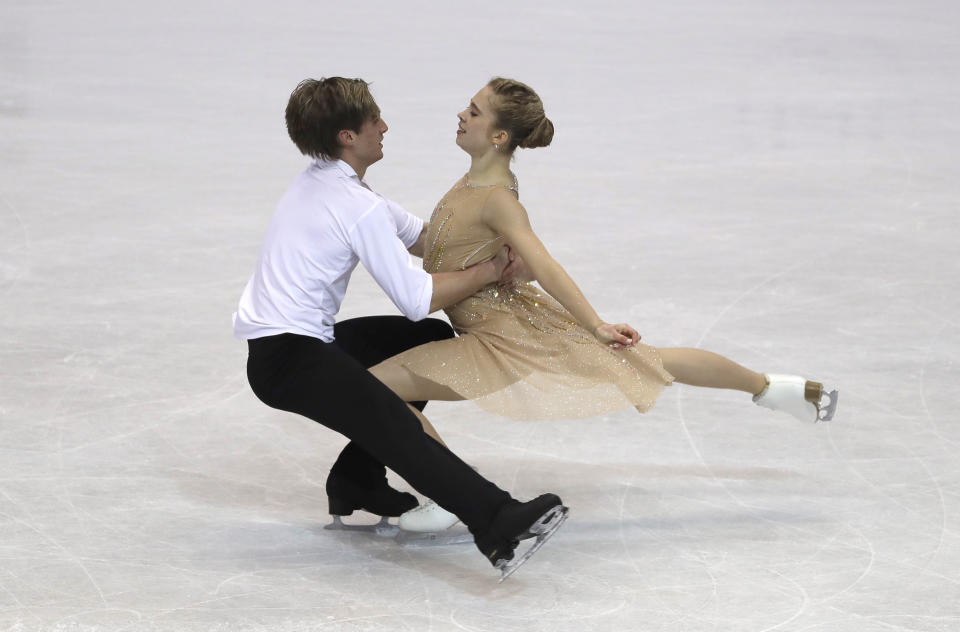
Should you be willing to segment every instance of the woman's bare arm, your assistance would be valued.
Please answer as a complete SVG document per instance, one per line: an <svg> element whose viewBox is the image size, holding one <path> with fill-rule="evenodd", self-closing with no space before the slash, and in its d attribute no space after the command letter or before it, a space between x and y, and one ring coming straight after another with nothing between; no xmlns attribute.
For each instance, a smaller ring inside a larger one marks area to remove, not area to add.
<svg viewBox="0 0 960 632"><path fill-rule="evenodd" d="M482 211L482 219L489 228L504 236L506 243L522 257L528 269L544 289L567 309L581 325L601 340L619 345L635 345L639 337L636 331L624 324L608 325L599 316L576 284L563 268L550 254L532 229L526 210L507 189L496 189L491 193Z"/></svg>

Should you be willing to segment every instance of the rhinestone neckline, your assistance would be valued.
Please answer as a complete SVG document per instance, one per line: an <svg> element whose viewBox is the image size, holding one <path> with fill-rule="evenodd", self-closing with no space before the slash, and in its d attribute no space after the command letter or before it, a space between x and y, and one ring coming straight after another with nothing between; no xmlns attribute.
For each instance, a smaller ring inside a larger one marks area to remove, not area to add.
<svg viewBox="0 0 960 632"><path fill-rule="evenodd" d="M507 188L511 190L517 191L519 187L518 182L516 175L513 175L513 184L511 185L498 184L482 185L478 185L472 184L466 176L464 176L464 183L466 187L477 189L497 187L501 186Z"/></svg>

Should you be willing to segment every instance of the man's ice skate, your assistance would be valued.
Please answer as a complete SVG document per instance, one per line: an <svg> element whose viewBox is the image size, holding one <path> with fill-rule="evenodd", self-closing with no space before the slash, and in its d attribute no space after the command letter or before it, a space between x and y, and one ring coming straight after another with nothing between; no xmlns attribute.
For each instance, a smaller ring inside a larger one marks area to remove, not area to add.
<svg viewBox="0 0 960 632"><path fill-rule="evenodd" d="M398 521L399 531L396 537L398 543L405 546L428 546L457 544L474 542L474 538L465 528L457 530L452 528L460 521L456 515L449 512L438 505L431 499L425 503L403 514Z"/></svg>
<svg viewBox="0 0 960 632"><path fill-rule="evenodd" d="M532 556L556 531L567 518L568 508L562 505L560 498L553 494L544 494L533 500L525 503L513 501L501 508L490 529L485 533L477 537L476 543L478 547L501 573L500 582L507 578ZM517 557L515 551L521 540L536 538L529 548Z"/></svg>
<svg viewBox="0 0 960 632"><path fill-rule="evenodd" d="M417 499L411 494L394 489L387 484L385 476L371 485L359 484L347 478L331 474L327 481L326 490L328 495L329 511L334 520L324 529L335 530L364 531L387 537L395 536L399 529L388 521L387 517L397 517L417 506ZM343 523L342 516L350 516L356 510L363 510L382 517L378 523L370 525L352 525Z"/></svg>
<svg viewBox="0 0 960 632"><path fill-rule="evenodd" d="M838 400L838 390L833 390L825 394L822 383L809 381L799 376L770 374L764 376L768 382L765 389L753 397L753 401L763 407L788 413L801 421L813 423L832 420L836 411ZM824 404L824 395L828 399Z"/></svg>

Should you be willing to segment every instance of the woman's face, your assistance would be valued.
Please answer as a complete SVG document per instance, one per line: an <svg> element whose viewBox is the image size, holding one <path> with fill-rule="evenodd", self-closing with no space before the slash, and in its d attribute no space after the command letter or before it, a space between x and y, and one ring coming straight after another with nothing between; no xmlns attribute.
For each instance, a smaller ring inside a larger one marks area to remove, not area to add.
<svg viewBox="0 0 960 632"><path fill-rule="evenodd" d="M494 92L488 87L484 87L471 100L468 106L458 114L459 123L457 133L456 142L463 150L472 155L478 155L493 149L495 130L495 122L491 100Z"/></svg>

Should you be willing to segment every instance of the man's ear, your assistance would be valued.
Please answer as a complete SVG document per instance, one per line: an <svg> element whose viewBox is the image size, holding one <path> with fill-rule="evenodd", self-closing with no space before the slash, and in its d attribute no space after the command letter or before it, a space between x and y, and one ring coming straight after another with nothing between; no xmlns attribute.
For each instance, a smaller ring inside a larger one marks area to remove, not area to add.
<svg viewBox="0 0 960 632"><path fill-rule="evenodd" d="M343 147L350 147L355 143L356 139L356 133L351 130L344 129L339 131L337 137L339 144Z"/></svg>

